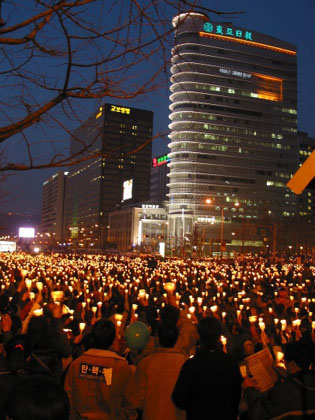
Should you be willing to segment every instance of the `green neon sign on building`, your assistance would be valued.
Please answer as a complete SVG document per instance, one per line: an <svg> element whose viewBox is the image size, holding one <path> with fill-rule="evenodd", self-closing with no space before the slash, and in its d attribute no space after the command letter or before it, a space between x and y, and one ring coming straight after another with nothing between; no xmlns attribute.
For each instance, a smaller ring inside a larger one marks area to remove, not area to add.
<svg viewBox="0 0 315 420"><path fill-rule="evenodd" d="M240 29L232 28L226 25L222 24L215 24L210 22L206 22L205 24L204 22L203 28L206 33L209 33L217 35L226 36L253 41L252 34L252 32L246 31Z"/></svg>

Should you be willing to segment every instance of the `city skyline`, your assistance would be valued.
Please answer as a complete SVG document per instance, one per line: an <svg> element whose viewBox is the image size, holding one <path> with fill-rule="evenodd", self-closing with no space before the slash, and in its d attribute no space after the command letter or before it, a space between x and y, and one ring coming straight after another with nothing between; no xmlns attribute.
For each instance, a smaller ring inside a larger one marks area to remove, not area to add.
<svg viewBox="0 0 315 420"><path fill-rule="evenodd" d="M308 0L298 5L291 1L280 1L276 4L269 1L263 5L251 4L248 0L238 2L237 9L246 13L226 18L211 16L214 21L230 21L237 25L272 36L297 45L298 73L298 130L307 132L311 137L315 137L315 129L312 116L315 105L315 82L312 76L315 59L315 48L311 48L315 41L315 30L311 23L315 16L315 5ZM58 171L57 170L34 171L15 175L8 180L8 187L10 194L4 204L0 203L0 211L5 212L9 211L23 213L39 214L41 210L41 202L42 184L48 177ZM117 104L132 106L154 111L154 137L160 131L164 132L168 131L169 118L168 120L169 107L168 91L166 87L146 97L140 97L134 100L126 101L117 101ZM231 1L213 1L208 7L219 10L235 10L235 4ZM153 141L153 156L168 152L167 141L163 139ZM20 152L15 148L8 150L10 154ZM113 101L104 99L104 103Z"/></svg>

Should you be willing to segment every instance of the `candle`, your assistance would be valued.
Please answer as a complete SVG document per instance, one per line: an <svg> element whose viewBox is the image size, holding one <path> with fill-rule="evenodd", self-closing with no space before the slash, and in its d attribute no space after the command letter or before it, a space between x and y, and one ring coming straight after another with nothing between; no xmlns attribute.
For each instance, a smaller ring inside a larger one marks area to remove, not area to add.
<svg viewBox="0 0 315 420"><path fill-rule="evenodd" d="M34 316L38 317L43 315L43 309L41 308L39 309L37 309L33 311Z"/></svg>
<svg viewBox="0 0 315 420"><path fill-rule="evenodd" d="M138 296L140 297L138 298L144 298L146 293L147 292L143 289L140 289L139 292Z"/></svg>
<svg viewBox="0 0 315 420"><path fill-rule="evenodd" d="M284 354L283 352L279 351L278 350L276 354L276 358L277 364L278 364L283 362Z"/></svg>
<svg viewBox="0 0 315 420"><path fill-rule="evenodd" d="M82 332L85 328L86 324L84 322L80 322L82 323L79 323L79 327L81 334Z"/></svg>
<svg viewBox="0 0 315 420"><path fill-rule="evenodd" d="M170 293L174 291L175 288L175 284L171 282L167 282L169 283L165 283L164 286L165 290Z"/></svg>
<svg viewBox="0 0 315 420"><path fill-rule="evenodd" d="M30 289L32 285L32 280L28 279L26 279L25 282L27 288Z"/></svg>
<svg viewBox="0 0 315 420"><path fill-rule="evenodd" d="M43 288L43 283L41 282L36 282L36 286L39 291L41 292Z"/></svg>

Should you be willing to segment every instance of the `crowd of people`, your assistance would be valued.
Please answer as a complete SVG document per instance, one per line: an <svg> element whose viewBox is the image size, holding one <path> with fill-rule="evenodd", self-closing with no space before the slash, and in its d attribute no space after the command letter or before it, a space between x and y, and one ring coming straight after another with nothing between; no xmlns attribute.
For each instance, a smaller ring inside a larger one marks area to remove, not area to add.
<svg viewBox="0 0 315 420"><path fill-rule="evenodd" d="M293 259L275 261L258 256L239 257L229 261L210 259L205 260L173 259L111 255L1 253L0 258L0 310L1 314L0 399L0 419L10 418L14 420L87 419L121 420L125 419L164 420L294 419L315 418L315 265L311 257L299 264Z"/></svg>

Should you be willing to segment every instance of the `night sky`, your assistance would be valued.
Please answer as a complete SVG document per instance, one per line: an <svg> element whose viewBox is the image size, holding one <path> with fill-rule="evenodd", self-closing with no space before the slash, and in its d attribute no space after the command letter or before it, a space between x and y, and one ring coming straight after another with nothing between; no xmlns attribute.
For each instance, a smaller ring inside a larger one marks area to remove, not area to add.
<svg viewBox="0 0 315 420"><path fill-rule="evenodd" d="M298 130L307 132L311 136L315 137L315 79L314 75L315 53L315 0L266 0L262 1L246 0L222 0L208 1L204 0L201 4L210 8L222 11L243 11L244 13L238 15L225 17L209 16L213 21L229 21L236 25L250 30L264 33L297 45L298 69ZM3 202L0 198L0 212L9 212L39 214L41 210L41 197L42 183L51 175L56 172L56 168L52 170L40 170L21 173L10 176L7 185L9 195ZM108 102L150 110L154 111L154 134L161 132L167 132L168 128L169 99L166 86L151 94L129 101L116 101L109 98ZM167 139L156 139L153 144L153 156L167 152ZM23 160L23 152L19 144L12 141L7 149L8 156L20 156ZM97 104L90 101L91 112L97 109ZM67 142L67 136L64 134L64 141Z"/></svg>

